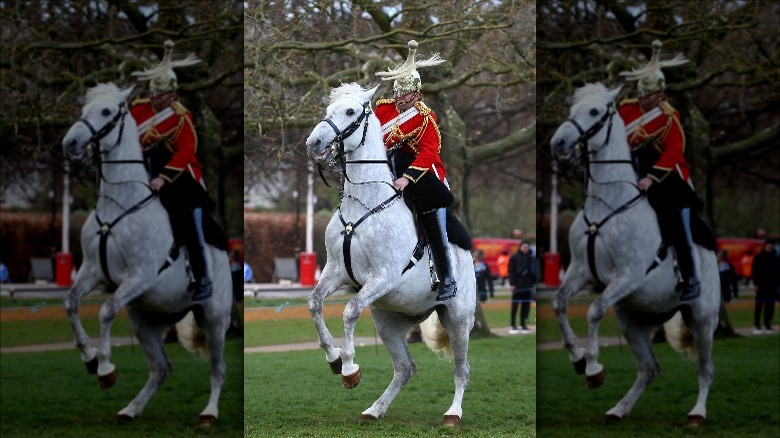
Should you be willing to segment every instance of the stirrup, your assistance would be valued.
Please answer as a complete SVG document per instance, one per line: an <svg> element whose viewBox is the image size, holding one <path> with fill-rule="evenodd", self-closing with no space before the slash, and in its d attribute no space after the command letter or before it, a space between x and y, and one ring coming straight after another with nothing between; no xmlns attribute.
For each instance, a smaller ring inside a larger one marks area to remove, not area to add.
<svg viewBox="0 0 780 438"><path fill-rule="evenodd" d="M450 282L442 282L438 290L436 301L446 301L455 297L457 292L457 286L455 281L451 280Z"/></svg>
<svg viewBox="0 0 780 438"><path fill-rule="evenodd" d="M199 301L204 300L211 297L213 292L212 282L207 278L202 278L200 282L194 284L195 291L192 298L192 301Z"/></svg>
<svg viewBox="0 0 780 438"><path fill-rule="evenodd" d="M681 301L687 301L692 300L696 298L700 295L700 283L697 278L692 278L683 284L683 292L680 298Z"/></svg>

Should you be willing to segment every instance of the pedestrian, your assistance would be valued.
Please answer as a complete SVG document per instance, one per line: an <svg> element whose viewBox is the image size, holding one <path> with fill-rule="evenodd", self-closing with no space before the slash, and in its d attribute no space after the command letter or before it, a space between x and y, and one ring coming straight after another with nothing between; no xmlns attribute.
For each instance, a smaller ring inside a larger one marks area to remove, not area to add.
<svg viewBox="0 0 780 438"><path fill-rule="evenodd" d="M196 155L198 144L192 115L177 98L177 77L172 68L190 66L200 62L193 54L182 60L172 61L174 42L166 40L163 60L156 67L133 73L140 80L149 81L150 97L138 99L133 102L130 111L137 124L142 150L151 175L150 188L158 193L161 202L169 214L175 240L186 247L194 280L190 287L193 292L193 301L205 300L212 295L212 285L205 253L204 220L209 220L209 211L212 205L202 178L202 168Z"/></svg>
<svg viewBox="0 0 780 438"><path fill-rule="evenodd" d="M504 250L498 257L497 259L498 275L500 279L500 285L503 287L508 280L508 269L510 256L508 250Z"/></svg>
<svg viewBox="0 0 780 438"><path fill-rule="evenodd" d="M748 249L741 259L742 273L744 280L745 287L749 285L753 275L752 272L752 266L754 255L752 249Z"/></svg>
<svg viewBox="0 0 780 438"><path fill-rule="evenodd" d="M752 267L753 281L756 291L754 315L754 334L773 333L771 323L774 312L774 303L777 299L778 291L780 284L780 258L775 251L773 242L767 240L764 244L762 250L754 256ZM760 319L763 312L763 329Z"/></svg>
<svg viewBox="0 0 780 438"><path fill-rule="evenodd" d="M394 69L377 73L381 80L393 80L393 98L380 99L376 103L375 113L380 122L384 141L394 173L394 187L404 193L404 197L410 200L417 212L431 247L438 283L436 301L446 301L456 296L457 288L452 271L451 251L447 234L448 208L455 201L446 178L446 171L440 156L442 144L435 113L423 102L421 78L416 68L436 66L446 61L437 54L427 60L415 60L418 42L411 40L408 44L409 51L406 62Z"/></svg>
<svg viewBox="0 0 780 438"><path fill-rule="evenodd" d="M694 245L690 224L696 220L700 203L694 190L690 175L690 168L684 155L686 144L679 113L667 102L665 92L665 77L660 68L683 65L689 61L679 54L671 60L660 61L661 41L654 40L652 59L645 66L632 71L619 73L629 80L637 80L638 98L622 100L618 111L626 126L627 138L639 177L637 185L640 190L647 192L648 201L656 212L663 238L674 246L682 279L680 301L696 299L700 292L700 282L696 275L695 259L693 255Z"/></svg>
<svg viewBox="0 0 780 438"><path fill-rule="evenodd" d="M731 302L732 297L737 298L737 277L732 265L728 260L728 251L724 249L719 254L718 266L720 279L721 291L721 297L724 302Z"/></svg>
<svg viewBox="0 0 780 438"><path fill-rule="evenodd" d="M536 275L536 265L534 257L527 242L522 242L517 252L511 256L508 269L510 284L513 288L510 318L510 334L525 333L531 333L526 323L530 312L530 305L533 299ZM520 325L519 330L515 323L518 308L518 304L520 308Z"/></svg>
<svg viewBox="0 0 780 438"><path fill-rule="evenodd" d="M494 297L494 287L492 274L490 268L484 260L484 252L481 250L477 250L474 256L474 268L475 272L477 289L480 301L484 302Z"/></svg>

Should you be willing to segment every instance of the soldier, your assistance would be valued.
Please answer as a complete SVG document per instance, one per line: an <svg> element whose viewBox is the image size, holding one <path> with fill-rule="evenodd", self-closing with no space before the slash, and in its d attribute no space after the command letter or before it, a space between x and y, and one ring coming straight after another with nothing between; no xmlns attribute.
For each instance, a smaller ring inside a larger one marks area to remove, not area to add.
<svg viewBox="0 0 780 438"><path fill-rule="evenodd" d="M694 246L691 230L691 216L697 214L700 203L694 191L690 175L690 169L685 157L685 138L678 113L665 99L665 78L660 68L681 65L689 61L680 54L670 60L660 61L661 42L657 40L653 42L653 57L644 67L620 74L630 80L638 81L639 98L625 100L620 103L619 114L625 123L629 144L639 177L638 187L647 193L648 199L657 214L664 239L673 245L677 255L680 272L683 278L681 301L697 298L700 290L692 253Z"/></svg>
<svg viewBox="0 0 780 438"><path fill-rule="evenodd" d="M412 39L408 44L409 52L407 59L402 65L393 70L376 73L384 80L393 80L393 98L377 100L375 113L382 126L383 138L394 167L396 189L403 191L416 208L431 246L437 274L439 280L437 301L449 300L456 295L457 287L452 274L451 255L446 228L447 214L446 208L453 204L454 199L446 179L446 170L440 158L441 136L434 112L422 101L420 76L416 67L431 67L445 62L437 54L425 61L414 60L418 43Z"/></svg>
<svg viewBox="0 0 780 438"><path fill-rule="evenodd" d="M171 61L174 44L171 40L166 40L163 60L156 67L132 74L142 80L148 80L151 97L134 100L130 110L138 126L141 146L151 174L150 187L159 193L160 200L169 214L175 239L186 246L195 282L189 286L193 292L193 302L211 297L212 287L205 255L205 241L203 229L204 209L210 209L211 203L202 178L202 168L196 156L198 142L190 112L177 99L177 77L172 68L191 66L201 61L191 53L185 60Z"/></svg>

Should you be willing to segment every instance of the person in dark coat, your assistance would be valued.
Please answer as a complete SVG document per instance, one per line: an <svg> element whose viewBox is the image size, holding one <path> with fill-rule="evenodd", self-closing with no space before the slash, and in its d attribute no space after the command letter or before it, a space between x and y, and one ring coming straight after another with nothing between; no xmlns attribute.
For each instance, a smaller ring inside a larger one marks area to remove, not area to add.
<svg viewBox="0 0 780 438"><path fill-rule="evenodd" d="M488 298L488 291L490 299L494 297L494 285L491 271L484 259L484 252L481 250L477 250L474 256L474 265L477 289L480 301L485 302Z"/></svg>
<svg viewBox="0 0 780 438"><path fill-rule="evenodd" d="M732 265L728 260L728 253L726 250L722 250L719 255L718 265L720 280L722 301L727 302L731 302L732 297L736 298L738 294L737 289L738 280Z"/></svg>
<svg viewBox="0 0 780 438"><path fill-rule="evenodd" d="M771 326L771 322L774 311L774 303L777 298L778 287L780 284L780 258L775 251L773 242L766 241L761 252L754 256L752 267L753 279L756 290L754 317L754 334L771 333L773 330ZM763 329L759 321L763 310L763 320L764 324Z"/></svg>
<svg viewBox="0 0 780 438"><path fill-rule="evenodd" d="M531 333L526 324L530 311L530 304L533 299L536 275L536 267L535 260L528 243L524 242L520 246L518 252L511 257L509 263L509 276L510 284L513 288L510 321L510 334L525 333ZM517 314L518 304L520 305L520 329L515 324Z"/></svg>

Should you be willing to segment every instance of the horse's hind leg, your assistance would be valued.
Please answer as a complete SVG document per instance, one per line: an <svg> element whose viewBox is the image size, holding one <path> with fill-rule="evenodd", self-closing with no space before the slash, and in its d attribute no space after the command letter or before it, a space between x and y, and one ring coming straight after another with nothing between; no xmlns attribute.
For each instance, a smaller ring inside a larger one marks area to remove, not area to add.
<svg viewBox="0 0 780 438"><path fill-rule="evenodd" d="M128 405L117 413L117 420L131 420L137 418L142 412L145 406L158 388L168 376L172 369L164 348L163 339L163 333L167 329L168 324L146 320L138 313L128 309L128 313L133 331L147 358L149 366L149 376L143 388Z"/></svg>
<svg viewBox="0 0 780 438"><path fill-rule="evenodd" d="M308 308L312 316L318 335L320 346L326 353L326 359L331 365L331 370L336 374L341 373L341 349L334 346L333 338L326 325L322 314L324 299L336 291L342 284L339 275L330 268L331 263L325 265L318 283L312 291L308 299Z"/></svg>
<svg viewBox="0 0 780 438"><path fill-rule="evenodd" d="M227 369L224 360L225 334L230 320L229 307L224 312L210 317L206 315L205 319L210 319L210 322L203 321L200 325L204 333L208 347L210 366L210 376L211 390L208 404L204 410L199 414L199 422L201 426L210 426L216 423L218 416L218 404L221 392L227 373Z"/></svg>
<svg viewBox="0 0 780 438"><path fill-rule="evenodd" d="M383 343L392 358L394 373L392 380L382 395L367 409L360 415L360 419L377 419L382 417L391 403L400 391L416 372L416 365L409 350L406 338L408 330L414 325L414 321L407 316L398 313L381 310L372 307L371 311L373 319Z"/></svg>
<svg viewBox="0 0 780 438"><path fill-rule="evenodd" d="M706 317L699 316L695 323L692 330L696 347L698 360L698 384L699 388L697 401L693 409L688 414L687 419L688 425L697 426L703 423L706 416L706 403L709 391L714 375L714 366L711 355L712 351L714 330L718 320L717 314L717 309Z"/></svg>
<svg viewBox="0 0 780 438"><path fill-rule="evenodd" d="M637 376L631 388L619 402L605 414L605 419L623 419L629 414L633 406L644 391L661 370L653 351L651 341L651 334L657 324L637 322L638 318L631 319L630 313L616 309L616 315L621 331L625 337L636 359L637 371Z"/></svg>
<svg viewBox="0 0 780 438"><path fill-rule="evenodd" d="M438 314L441 322L446 329L449 337L454 360L454 374L455 392L452 405L445 413L443 419L444 426L455 426L461 424L462 412L462 401L470 376L470 366L467 359L470 332L474 323L474 312L462 308L460 314L456 314L452 313L452 305L446 310L440 311Z"/></svg>
<svg viewBox="0 0 780 438"><path fill-rule="evenodd" d="M93 374L97 373L97 349L89 345L89 338L78 315L81 298L93 290L97 283L97 277L91 274L91 271L86 267L82 267L78 274L75 282L64 298L64 305L75 339L77 348L80 350L82 360L85 364L89 373Z"/></svg>

